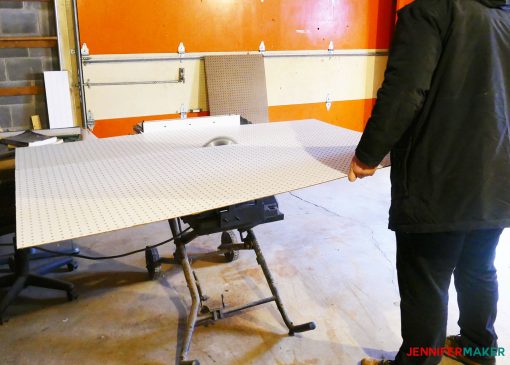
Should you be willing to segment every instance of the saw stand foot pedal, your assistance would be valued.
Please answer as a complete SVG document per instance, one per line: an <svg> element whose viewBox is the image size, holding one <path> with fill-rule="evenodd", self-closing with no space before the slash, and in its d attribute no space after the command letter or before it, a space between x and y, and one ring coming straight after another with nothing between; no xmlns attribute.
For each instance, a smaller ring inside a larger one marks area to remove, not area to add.
<svg viewBox="0 0 510 365"><path fill-rule="evenodd" d="M182 365L200 365L200 362L197 360L186 360L184 361L180 361L179 364Z"/></svg>

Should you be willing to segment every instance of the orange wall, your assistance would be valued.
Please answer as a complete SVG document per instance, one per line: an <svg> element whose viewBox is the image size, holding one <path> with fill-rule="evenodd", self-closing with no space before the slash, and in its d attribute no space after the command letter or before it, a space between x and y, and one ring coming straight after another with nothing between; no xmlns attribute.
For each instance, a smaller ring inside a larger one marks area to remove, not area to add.
<svg viewBox="0 0 510 365"><path fill-rule="evenodd" d="M101 54L115 54L176 52L179 42L184 42L187 52L219 52L257 50L261 41L265 42L266 50L325 50L332 39L336 49L389 49L394 23L396 7L410 0L121 0L78 0L80 36L82 42L86 42L92 55ZM269 108L270 121L316 118L356 130L363 130L372 108L374 99L346 101L334 101L330 112L326 111L324 103L274 106ZM143 120L179 118L178 114L142 116L97 121L93 132L100 137L128 134L132 132L133 125Z"/></svg>
<svg viewBox="0 0 510 365"><path fill-rule="evenodd" d="M392 29L394 6L394 0L188 0L78 0L79 20L81 41L86 42L92 54L110 54L175 52L180 41L184 42L187 52L257 50L263 39L267 50L292 50L327 49L329 42L333 39L336 49L359 49L388 48Z"/></svg>
<svg viewBox="0 0 510 365"><path fill-rule="evenodd" d="M269 118L271 122L307 119L317 119L357 131L363 131L367 121L371 114L375 99L369 99L365 100L339 101L332 102L331 110L327 111L324 103L319 103L275 106L269 107ZM101 120L96 121L94 129L94 133L97 137L101 138L124 135L133 134L133 127L139 122L152 120L175 119L181 118L179 114L168 114L166 115L142 116L138 117ZM188 113L188 117L207 116L209 112L202 112L200 113Z"/></svg>
<svg viewBox="0 0 510 365"><path fill-rule="evenodd" d="M167 114L165 115L143 116L127 118L107 119L95 121L93 132L96 137L103 138L117 136L134 134L134 126L139 123L145 121L157 120L174 119L180 118L180 114ZM188 113L187 117L197 117L208 116L209 112L201 112L197 113Z"/></svg>

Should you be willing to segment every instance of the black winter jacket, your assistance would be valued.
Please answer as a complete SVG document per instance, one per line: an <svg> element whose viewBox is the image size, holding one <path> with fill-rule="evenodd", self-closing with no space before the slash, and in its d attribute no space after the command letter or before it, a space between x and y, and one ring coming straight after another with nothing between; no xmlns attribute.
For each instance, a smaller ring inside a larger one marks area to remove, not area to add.
<svg viewBox="0 0 510 365"><path fill-rule="evenodd" d="M506 227L510 227L510 0L417 0L400 11L384 81L371 117L356 151L357 158L369 166L376 166L391 149L391 164L392 198L389 229L414 233L439 232Z"/></svg>

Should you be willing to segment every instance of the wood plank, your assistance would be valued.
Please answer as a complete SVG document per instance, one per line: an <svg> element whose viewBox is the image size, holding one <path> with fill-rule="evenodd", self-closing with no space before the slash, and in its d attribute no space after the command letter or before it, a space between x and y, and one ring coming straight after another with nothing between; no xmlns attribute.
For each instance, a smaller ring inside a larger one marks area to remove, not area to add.
<svg viewBox="0 0 510 365"><path fill-rule="evenodd" d="M58 31L59 45L62 58L61 70L68 70L71 84L71 91L73 107L73 119L77 127L83 125L82 118L80 92L78 85L79 83L77 58L74 51L76 47L74 31L73 12L71 1L65 0L57 0L57 19L59 23Z"/></svg>
<svg viewBox="0 0 510 365"><path fill-rule="evenodd" d="M0 88L0 96L10 96L31 95L35 95L42 94L44 90L44 88L39 86L27 86L25 87L16 87Z"/></svg>
<svg viewBox="0 0 510 365"><path fill-rule="evenodd" d="M0 48L53 48L57 46L57 36L50 36L48 37L0 37Z"/></svg>

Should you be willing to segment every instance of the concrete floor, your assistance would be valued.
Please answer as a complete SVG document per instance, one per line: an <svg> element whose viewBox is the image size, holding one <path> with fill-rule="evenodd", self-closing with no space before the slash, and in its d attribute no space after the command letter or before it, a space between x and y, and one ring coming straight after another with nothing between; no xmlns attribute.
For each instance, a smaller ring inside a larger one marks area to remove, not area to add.
<svg viewBox="0 0 510 365"><path fill-rule="evenodd" d="M389 200L389 168L377 173L375 177L351 184L346 179L279 196L280 209L286 214L285 221L257 227L256 232L290 315L296 324L314 319L319 327L314 331L289 337L274 304L268 304L235 317L196 330L191 350L191 358L199 358L202 364L295 364L304 365L327 364L357 364L362 357L369 356L392 358L400 344L399 299L396 281L394 235L386 229ZM9 310L12 319L0 328L0 364L174 364L176 360L177 340L181 334L190 301L181 268L164 265L165 275L158 281L148 281L143 253L122 259L107 261L81 261L77 272L61 274L57 277L74 282L80 294L78 301L66 302L61 293L28 288ZM226 306L233 306L270 294L252 252L242 252L239 260L229 265L218 260L198 261L193 265L212 306L220 306L222 293ZM167 223L158 223L75 241L86 255L108 255L143 247L169 238L169 231ZM504 234L498 255L501 295L497 327L502 347L510 345L510 265L508 261L510 234ZM200 238L189 246L190 252L205 252L218 246L219 235ZM452 287L449 332L457 334L455 293ZM170 255L173 247L166 245L160 250L161 254ZM446 358L441 364L457 364ZM503 359L497 364L509 364Z"/></svg>

